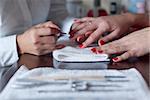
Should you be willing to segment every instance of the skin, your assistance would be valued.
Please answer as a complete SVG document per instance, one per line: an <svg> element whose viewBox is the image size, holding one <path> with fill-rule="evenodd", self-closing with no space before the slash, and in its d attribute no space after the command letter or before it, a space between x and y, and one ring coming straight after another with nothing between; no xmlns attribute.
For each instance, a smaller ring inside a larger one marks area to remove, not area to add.
<svg viewBox="0 0 150 100"><path fill-rule="evenodd" d="M57 34L60 32L60 28L50 21L45 23L39 24L37 25L32 27L26 31L22 34L17 36L17 40L18 50L19 54L29 53L30 54L39 55L43 55L51 52L55 49L56 49L57 45L56 47Z"/></svg>
<svg viewBox="0 0 150 100"><path fill-rule="evenodd" d="M144 14L139 14L135 15L135 14L126 13L126 14L110 16L99 17L97 18L92 18L88 17L75 20L74 24L72 26L70 34L74 34L74 37L71 38L71 40L79 40L78 38L81 37L83 38L84 36L84 42L82 42L83 46L83 47L87 47L90 44L98 40L99 40L98 44L101 45L100 42L102 39L105 43L111 41L115 39L117 39L125 35L129 32L132 27L132 29L139 28L137 29L142 28L148 26L148 15ZM104 36L106 37L102 37L103 34L108 32L111 34ZM88 36L87 34L88 32ZM79 42L81 41L77 41Z"/></svg>
<svg viewBox="0 0 150 100"><path fill-rule="evenodd" d="M87 17L88 18L83 18L75 20L75 22L72 26L72 32L71 30L70 34L75 34L74 37L70 38L73 40L79 40L78 38L82 36L84 36L84 42L81 43L83 44L79 46L82 48L87 47L87 46L95 41L100 40L98 41L99 47L91 49L94 53L100 53L115 54L119 54L121 55L113 59L114 62L117 62L125 60L131 57L137 57L142 56L150 52L149 48L150 40L149 42L150 37L149 16L146 14L134 14L126 13L126 14L111 16L107 16L95 18L91 18ZM110 32L110 34L103 37L100 36L106 32ZM105 41L103 43L105 44L101 44L101 40ZM87 34L86 36L87 32L91 33L88 36ZM112 40L116 40L112 42L110 42ZM144 29L143 28L145 27L149 27ZM142 29L143 30L140 30L138 29ZM140 31L134 31L137 30L138 30Z"/></svg>
<svg viewBox="0 0 150 100"><path fill-rule="evenodd" d="M116 54L120 53L121 55L117 57L112 61L117 62L125 60L131 57L139 57L144 55L150 52L150 44L149 46L150 42L149 40L150 38L150 27L149 27L138 31L136 31L118 40L116 40L107 44L101 46L96 48L96 51L103 51L103 53L112 54Z"/></svg>

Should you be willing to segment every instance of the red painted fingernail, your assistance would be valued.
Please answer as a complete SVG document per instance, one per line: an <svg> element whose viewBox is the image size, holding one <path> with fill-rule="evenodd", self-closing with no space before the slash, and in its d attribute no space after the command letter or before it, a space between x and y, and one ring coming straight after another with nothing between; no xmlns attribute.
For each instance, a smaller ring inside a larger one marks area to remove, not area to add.
<svg viewBox="0 0 150 100"><path fill-rule="evenodd" d="M91 51L94 53L96 53L96 48L91 48Z"/></svg>
<svg viewBox="0 0 150 100"><path fill-rule="evenodd" d="M80 43L79 48L84 48L82 43L81 45Z"/></svg>
<svg viewBox="0 0 150 100"><path fill-rule="evenodd" d="M86 38L87 37L91 35L91 32L86 32L88 33L85 33Z"/></svg>
<svg viewBox="0 0 150 100"><path fill-rule="evenodd" d="M80 42L82 38L83 37L79 36L77 38L77 42Z"/></svg>
<svg viewBox="0 0 150 100"><path fill-rule="evenodd" d="M102 45L104 45L106 43L102 40L101 39L99 43Z"/></svg>
<svg viewBox="0 0 150 100"><path fill-rule="evenodd" d="M79 42L80 44L84 42L86 38L85 37L84 35L80 35L82 36L78 36L76 40L78 44Z"/></svg>
<svg viewBox="0 0 150 100"><path fill-rule="evenodd" d="M99 50L98 53L103 53L103 51L101 50Z"/></svg>
<svg viewBox="0 0 150 100"><path fill-rule="evenodd" d="M113 58L113 61L117 61L118 60L117 56L116 58Z"/></svg>

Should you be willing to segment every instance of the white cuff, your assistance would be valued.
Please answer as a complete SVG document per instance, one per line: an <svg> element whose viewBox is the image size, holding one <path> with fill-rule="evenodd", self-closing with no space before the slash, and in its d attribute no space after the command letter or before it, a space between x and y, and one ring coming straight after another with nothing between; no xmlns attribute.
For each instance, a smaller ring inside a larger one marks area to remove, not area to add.
<svg viewBox="0 0 150 100"><path fill-rule="evenodd" d="M6 66L10 65L14 63L19 59L17 50L16 35L12 35L14 36L3 37L5 38L0 38L0 66Z"/></svg>

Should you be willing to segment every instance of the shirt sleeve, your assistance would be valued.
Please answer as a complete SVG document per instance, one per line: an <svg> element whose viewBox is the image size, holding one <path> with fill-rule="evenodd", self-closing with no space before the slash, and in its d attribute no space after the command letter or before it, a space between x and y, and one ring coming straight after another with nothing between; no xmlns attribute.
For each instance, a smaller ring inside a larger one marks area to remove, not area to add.
<svg viewBox="0 0 150 100"><path fill-rule="evenodd" d="M48 20L50 20L59 25L62 26L63 19L64 21L68 16L68 14L66 6L66 0L60 0L62 1L58 0L51 0L51 4L49 13Z"/></svg>
<svg viewBox="0 0 150 100"><path fill-rule="evenodd" d="M0 67L4 66L8 66L14 63L19 59L17 50L16 39L16 35L11 35L13 36L9 36L1 38L0 39Z"/></svg>

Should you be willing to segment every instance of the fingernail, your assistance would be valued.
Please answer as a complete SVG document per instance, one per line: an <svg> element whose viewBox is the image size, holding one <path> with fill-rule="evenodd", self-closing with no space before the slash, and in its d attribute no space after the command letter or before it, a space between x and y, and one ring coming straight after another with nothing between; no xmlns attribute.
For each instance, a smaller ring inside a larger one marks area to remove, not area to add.
<svg viewBox="0 0 150 100"><path fill-rule="evenodd" d="M77 42L80 42L82 38L83 37L79 36L77 38Z"/></svg>
<svg viewBox="0 0 150 100"><path fill-rule="evenodd" d="M70 34L70 37L68 38L73 38L74 36L74 34Z"/></svg>
<svg viewBox="0 0 150 100"><path fill-rule="evenodd" d="M113 58L113 61L117 61L118 60L117 56L116 58Z"/></svg>
<svg viewBox="0 0 150 100"><path fill-rule="evenodd" d="M88 32L86 33L85 34L86 37L90 36L91 32Z"/></svg>
<svg viewBox="0 0 150 100"><path fill-rule="evenodd" d="M82 43L81 45L80 43L79 48L84 48Z"/></svg>
<svg viewBox="0 0 150 100"><path fill-rule="evenodd" d="M101 39L99 43L102 45L104 45L106 43L102 40Z"/></svg>
<svg viewBox="0 0 150 100"><path fill-rule="evenodd" d="M98 53L100 53L100 54L104 52L101 50L99 50Z"/></svg>
<svg viewBox="0 0 150 100"><path fill-rule="evenodd" d="M68 34L70 34L70 37L68 38L73 38L74 36L74 32L72 31Z"/></svg>
<svg viewBox="0 0 150 100"><path fill-rule="evenodd" d="M97 49L96 51L96 48L91 48L91 51L94 53L96 53Z"/></svg>
<svg viewBox="0 0 150 100"><path fill-rule="evenodd" d="M85 37L84 35L80 35L82 36L78 36L76 40L77 42L81 44L82 43L84 42L86 38Z"/></svg>

